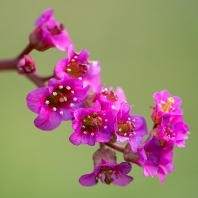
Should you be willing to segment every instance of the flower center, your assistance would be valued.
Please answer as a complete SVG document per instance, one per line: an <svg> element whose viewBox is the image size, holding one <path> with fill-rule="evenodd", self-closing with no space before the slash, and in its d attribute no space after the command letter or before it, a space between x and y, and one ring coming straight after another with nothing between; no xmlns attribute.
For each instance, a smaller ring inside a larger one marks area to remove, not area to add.
<svg viewBox="0 0 198 198"><path fill-rule="evenodd" d="M175 139L175 133L174 133L172 128L168 126L164 126L163 129L164 134L169 138L171 139Z"/></svg>
<svg viewBox="0 0 198 198"><path fill-rule="evenodd" d="M47 28L51 35L54 36L60 34L61 34L64 29L64 25L63 24L57 25L53 28L51 30L47 24Z"/></svg>
<svg viewBox="0 0 198 198"><path fill-rule="evenodd" d="M87 134L88 132L92 135L90 136L94 136L95 131L98 131L100 126L102 125L102 118L97 114L99 113L94 112L94 113L87 115L82 121L82 132L85 134Z"/></svg>
<svg viewBox="0 0 198 198"><path fill-rule="evenodd" d="M136 120L131 120L131 118L127 118L129 119L126 121L119 121L118 126L118 131L116 133L121 136L128 137L130 137L136 135L135 128L135 126L134 121Z"/></svg>
<svg viewBox="0 0 198 198"><path fill-rule="evenodd" d="M99 174L98 172L97 178L103 179L102 178L103 173L105 177L104 182L109 185L110 184L112 183L114 179L112 177L113 172L115 175L116 173L116 177L118 176L115 169L111 167L106 166L102 166L100 169Z"/></svg>
<svg viewBox="0 0 198 198"><path fill-rule="evenodd" d="M63 87L65 86L60 85L59 87L55 88L53 92L46 98L45 103L48 107L49 108L53 110L51 111L55 111L59 110L60 114L63 114L63 111L60 110L61 107L68 106L71 99L69 97L70 94L74 94L74 91L70 89L72 88L69 86ZM74 102L78 100L77 99L75 96L73 99ZM73 107L74 105L74 103L70 103L70 107Z"/></svg>
<svg viewBox="0 0 198 198"><path fill-rule="evenodd" d="M161 110L161 111L166 112L172 111L173 109L172 104L175 102L173 98L171 97L170 96L167 100L167 102L161 101L159 105L159 106Z"/></svg>
<svg viewBox="0 0 198 198"><path fill-rule="evenodd" d="M118 100L118 96L116 94L113 90L109 90L106 88L101 91L101 92L108 100L113 101L117 101Z"/></svg>
<svg viewBox="0 0 198 198"><path fill-rule="evenodd" d="M76 53L74 56L68 64L65 69L65 72L70 75L70 76L74 78L78 78L81 80L83 80L79 78L83 78L81 76L82 74L86 74L88 71L88 67L87 63L83 63L78 60L78 56Z"/></svg>

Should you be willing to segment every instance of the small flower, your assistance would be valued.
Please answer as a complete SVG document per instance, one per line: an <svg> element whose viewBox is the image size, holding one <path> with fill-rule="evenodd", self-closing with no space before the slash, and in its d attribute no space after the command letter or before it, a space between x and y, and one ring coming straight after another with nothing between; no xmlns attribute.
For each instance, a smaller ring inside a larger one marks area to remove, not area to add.
<svg viewBox="0 0 198 198"><path fill-rule="evenodd" d="M165 183L164 182L165 176L166 175L170 173L174 170L174 166L172 162L173 154L173 145L167 145L166 147L162 147L162 146L159 140L158 140L153 136L152 135L149 139L138 148L139 159L138 160L134 160L134 163L136 163L143 167L143 172L145 177L149 176L153 177L157 175L158 175L161 184Z"/></svg>
<svg viewBox="0 0 198 198"><path fill-rule="evenodd" d="M61 78L65 76L69 76L73 78L77 78L81 80L82 80L85 85L90 85L94 92L96 90L100 84L100 63L96 61L88 61L89 53L86 49L83 49L79 54L75 52L73 44L72 46L71 44L68 50L68 58L64 58L59 61L56 65L55 72L57 76L57 77Z"/></svg>
<svg viewBox="0 0 198 198"><path fill-rule="evenodd" d="M119 111L117 115L117 131L116 129L117 140L118 142L122 142L129 141L132 150L135 154L137 152L137 148L142 141L144 135L148 134L148 133L145 120L144 119L144 118L138 115L130 115L130 106L126 103L122 103Z"/></svg>
<svg viewBox="0 0 198 198"><path fill-rule="evenodd" d="M159 120L160 117L165 116L178 115L182 115L183 111L180 108L182 102L180 98L176 96L171 96L169 92L165 90L164 90L160 92L156 92L153 96L156 102L156 107L154 108L154 112L152 116L153 121L156 123L156 120L158 125L160 121Z"/></svg>
<svg viewBox="0 0 198 198"><path fill-rule="evenodd" d="M108 88L104 88L104 85L100 85L96 94L96 96L94 100L98 100L100 102L102 110L108 109L119 110L120 108L121 103L125 102L125 103L127 102L126 99L124 92L121 87L117 87L116 91L114 92L112 87Z"/></svg>
<svg viewBox="0 0 198 198"><path fill-rule="evenodd" d="M48 84L48 87L38 88L31 92L27 96L27 105L30 110L40 115L35 119L34 123L37 128L44 130L52 130L59 126L63 119L65 121L72 119L74 110L81 107L83 101L86 97L88 95L88 91L89 87L82 88L84 87L81 81L77 79L71 79L65 78L61 80L51 79Z"/></svg>
<svg viewBox="0 0 198 198"><path fill-rule="evenodd" d="M79 178L79 183L84 186L89 187L97 184L99 179L103 183L109 184L113 183L114 185L125 186L129 184L133 179L132 177L127 175L131 170L132 168L131 164L127 162L123 162L117 165L115 160L110 162L108 160L107 156L109 152L111 156L112 154L112 152L108 149L103 149L102 152L100 148L98 152L97 150L96 153L100 152L99 156L94 154L94 161L100 159L100 161L99 163L95 163L94 170L92 173L84 175ZM102 155L106 154L105 155L105 156Z"/></svg>
<svg viewBox="0 0 198 198"><path fill-rule="evenodd" d="M174 144L178 146L179 147L185 147L185 140L188 139L188 136L187 136L189 128L188 127L183 121L183 120L182 116L173 116L166 118L166 117L162 119L162 123L161 124L158 128L158 132L159 131L156 137L161 140L165 140L168 144Z"/></svg>
<svg viewBox="0 0 198 198"><path fill-rule="evenodd" d="M66 30L63 25L56 21L53 16L53 11L52 9L48 9L44 11L44 13L35 21L36 29L30 34L29 38L30 42L34 47L36 50L40 51L44 51L52 47L57 47L59 50L64 51L68 50L69 45L72 44L71 40Z"/></svg>
<svg viewBox="0 0 198 198"><path fill-rule="evenodd" d="M34 62L32 58L28 55L24 55L24 56L19 62L17 66L18 68L19 73L24 74L30 74L35 72L36 71L36 67Z"/></svg>
<svg viewBox="0 0 198 198"><path fill-rule="evenodd" d="M91 146L95 145L95 142L107 142L110 140L110 136L111 132L115 130L114 128L115 122L115 112L111 110L109 110L101 111L100 103L96 101L95 106L92 108L81 108L77 109L74 113L74 120L72 126L74 130L74 132L70 137L69 139L72 144L77 145L83 144L87 144Z"/></svg>

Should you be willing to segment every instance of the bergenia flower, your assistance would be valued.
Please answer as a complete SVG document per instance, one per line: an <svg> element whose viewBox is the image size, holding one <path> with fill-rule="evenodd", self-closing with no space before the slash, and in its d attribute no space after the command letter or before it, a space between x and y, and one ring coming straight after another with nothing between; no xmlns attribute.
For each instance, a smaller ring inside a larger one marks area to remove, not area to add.
<svg viewBox="0 0 198 198"><path fill-rule="evenodd" d="M113 158L111 157L111 162L108 161L108 158L102 156L103 154L108 155L109 151L109 149L104 149L104 151L100 156L94 157L93 155L94 163L94 170L92 173L84 175L79 178L79 183L84 186L89 187L97 184L99 179L102 183L110 184L113 183L114 185L125 186L129 184L133 179L132 177L127 175L131 170L132 169L132 165L131 164L127 162L123 162L119 164L116 163L116 159L114 157L114 161L112 161ZM95 164L95 157L97 162ZM98 151L95 152L98 153Z"/></svg>
<svg viewBox="0 0 198 198"><path fill-rule="evenodd" d="M72 119L74 110L82 106L82 103L88 94L89 87L82 88L84 87L81 81L77 79L65 78L61 80L51 79L48 84L48 87L44 87L36 89L31 92L27 95L27 105L30 110L40 115L34 120L35 126L43 130L52 130L59 126L62 121L66 121Z"/></svg>
<svg viewBox="0 0 198 198"><path fill-rule="evenodd" d="M100 103L97 100L93 108L81 108L77 109L74 113L74 120L72 126L74 130L74 132L70 137L69 139L72 144L77 145L83 144L87 144L91 146L95 145L95 142L107 142L110 140L110 136L111 132L115 130L115 111L111 110L112 109L108 110L101 111Z"/></svg>
<svg viewBox="0 0 198 198"><path fill-rule="evenodd" d="M56 65L55 69L55 73L57 77L62 78L66 75L67 76L69 76L73 78L77 78L80 80L82 80L85 85L90 85L94 93L100 84L100 63L96 61L88 61L89 53L85 48L79 54L75 52L73 44L72 46L71 44L68 50L68 57L66 58L61 59Z"/></svg>
<svg viewBox="0 0 198 198"><path fill-rule="evenodd" d="M137 148L142 141L144 135L148 134L148 133L145 120L144 118L138 115L130 115L130 113L131 107L126 103L122 103L119 111L117 115L117 131L116 129L117 140L118 142L122 142L129 141L132 150L135 154L137 152Z"/></svg>
<svg viewBox="0 0 198 198"><path fill-rule="evenodd" d="M53 11L52 9L48 9L44 11L44 13L35 21L36 29L30 34L29 38L30 42L34 47L36 50L40 51L44 51L49 48L54 47L55 47L62 51L67 51L69 46L73 43L72 42L68 34L66 29L64 28L63 24L61 24L54 19L53 15Z"/></svg>
<svg viewBox="0 0 198 198"><path fill-rule="evenodd" d="M120 108L121 103L125 102L125 103L127 102L126 99L124 92L121 87L117 87L116 91L114 92L112 87L108 88L104 88L104 85L100 85L98 88L96 95L94 100L98 100L100 102L102 110L103 109L110 109L119 110Z"/></svg>
<svg viewBox="0 0 198 198"><path fill-rule="evenodd" d="M165 90L164 90L160 92L156 92L153 96L156 102L156 106L154 110L156 114L156 118L152 118L155 119L157 119L156 120L163 116L180 115L182 115L183 111L180 108L182 102L180 98L176 96L171 96L169 92Z"/></svg>
<svg viewBox="0 0 198 198"><path fill-rule="evenodd" d="M143 172L145 177L149 176L153 177L157 175L158 175L161 184L165 183L164 182L165 175L166 175L173 171L174 167L173 162L172 164L173 152L173 145L169 145L165 147L162 147L160 141L153 136L152 135L149 139L138 148L137 152L139 155L139 159L134 161L134 163L136 163L143 167Z"/></svg>
<svg viewBox="0 0 198 198"><path fill-rule="evenodd" d="M184 122L182 116L173 116L166 118L162 118L162 122L158 128L158 133L156 136L157 138L161 140L165 140L168 144L174 144L178 146L179 147L184 147L185 145L185 140L188 139L188 136L187 136L189 128Z"/></svg>

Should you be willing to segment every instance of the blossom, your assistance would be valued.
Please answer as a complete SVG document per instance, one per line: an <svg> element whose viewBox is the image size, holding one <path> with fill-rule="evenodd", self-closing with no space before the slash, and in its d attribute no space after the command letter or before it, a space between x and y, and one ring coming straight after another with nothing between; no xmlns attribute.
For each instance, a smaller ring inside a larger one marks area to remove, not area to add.
<svg viewBox="0 0 198 198"><path fill-rule="evenodd" d="M108 110L101 111L100 103L96 101L96 102L93 108L81 108L77 109L74 113L74 120L72 124L73 130L74 128L74 133L71 135L69 139L71 143L75 145L79 145L80 143L85 144L87 144L91 146L95 145L95 142L107 142L110 140L110 136L111 132L115 130L114 128L115 122L115 112L111 110L112 109Z"/></svg>
<svg viewBox="0 0 198 198"><path fill-rule="evenodd" d="M35 62L33 60L29 55L24 55L24 56L19 62L17 66L18 68L19 73L24 74L30 74L35 72L36 70Z"/></svg>
<svg viewBox="0 0 198 198"><path fill-rule="evenodd" d="M87 97L89 87L88 86L84 88L82 82L77 79L71 79L65 78L61 80L51 79L49 80L48 87L44 87L40 88L34 90L28 94L26 99L28 108L35 113L39 114L37 118L34 121L35 126L43 130L52 130L59 126L62 120L63 121L69 120L73 118L73 111L81 106L83 100Z"/></svg>
<svg viewBox="0 0 198 198"><path fill-rule="evenodd" d="M165 140L168 144L174 144L178 146L179 147L184 147L185 145L185 139L188 139L188 136L187 136L189 128L184 122L182 116L173 116L166 118L166 117L162 119L162 123L161 124L158 128L158 133L156 136L157 138L161 140Z"/></svg>
<svg viewBox="0 0 198 198"><path fill-rule="evenodd" d="M153 96L156 102L156 106L154 110L155 114L155 116L153 118L155 122L155 119L159 119L159 117L166 116L166 117L172 115L182 115L183 111L180 108L182 102L180 98L176 96L171 96L169 92L165 90L164 90L160 92L156 92Z"/></svg>
<svg viewBox="0 0 198 198"><path fill-rule="evenodd" d="M36 29L30 34L29 38L30 42L34 47L36 50L40 51L44 51L49 48L53 47L57 47L59 50L64 51L68 50L69 45L73 43L72 42L68 34L66 29L64 28L63 24L61 24L54 19L53 14L53 10L49 8L50 9L46 9L42 15L35 21Z"/></svg>
<svg viewBox="0 0 198 198"><path fill-rule="evenodd" d="M160 141L153 136L151 136L146 142L141 145L140 146L137 151L139 158L136 160L134 160L134 163L136 163L143 167L143 172L145 177L149 176L153 177L157 175L158 175L161 184L165 183L164 182L165 176L174 170L174 166L172 162L173 154L173 145L168 145L164 148L161 144Z"/></svg>
<svg viewBox="0 0 198 198"><path fill-rule="evenodd" d="M70 45L68 51L68 58L64 58L59 61L56 65L55 70L55 74L60 78L64 77L65 75L68 76L82 80L85 85L90 85L94 92L96 90L100 84L100 63L96 61L88 61L89 53L86 49L83 49L79 54L75 52L74 47L73 45Z"/></svg>
<svg viewBox="0 0 198 198"><path fill-rule="evenodd" d="M94 166L94 170L92 173L83 175L79 179L79 183L84 186L89 187L97 184L99 179L102 183L110 184L113 183L114 185L125 186L129 184L133 179L132 177L127 175L131 170L132 169L132 165L131 164L127 162L123 162L119 164L116 163L116 158L114 152L109 149L100 149L93 154Z"/></svg>
<svg viewBox="0 0 198 198"><path fill-rule="evenodd" d="M104 85L100 85L98 88L96 95L94 100L98 100L100 102L102 110L103 109L110 109L119 110L120 108L121 103L124 102L126 103L127 102L126 99L124 92L121 87L117 87L116 91L114 92L112 87L106 88L104 88Z"/></svg>
<svg viewBox="0 0 198 198"><path fill-rule="evenodd" d="M142 141L144 135L148 134L148 133L145 120L144 118L138 115L134 114L135 115L130 115L130 106L126 103L122 103L117 115L117 131L116 129L117 140L118 142L122 142L129 141L132 150L135 154L137 152L137 148Z"/></svg>

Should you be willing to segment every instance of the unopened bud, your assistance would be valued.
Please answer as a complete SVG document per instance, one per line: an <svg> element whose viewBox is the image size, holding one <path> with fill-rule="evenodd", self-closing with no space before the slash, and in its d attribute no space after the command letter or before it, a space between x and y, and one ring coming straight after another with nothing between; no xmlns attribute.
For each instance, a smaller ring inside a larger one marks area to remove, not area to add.
<svg viewBox="0 0 198 198"><path fill-rule="evenodd" d="M34 62L32 58L28 55L24 55L24 56L19 62L17 66L18 68L19 73L24 74L31 74L35 72L36 71L36 67Z"/></svg>

